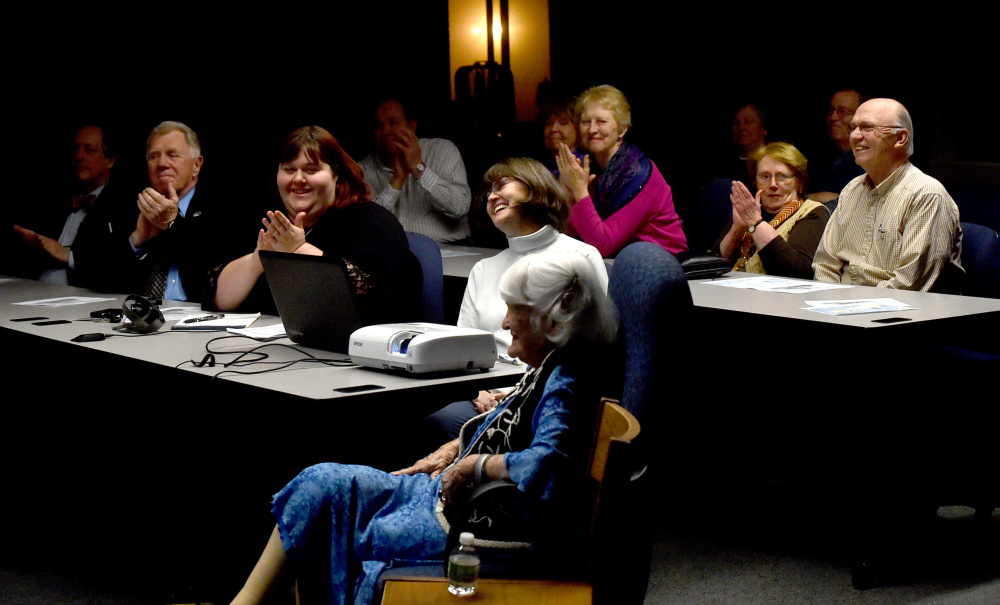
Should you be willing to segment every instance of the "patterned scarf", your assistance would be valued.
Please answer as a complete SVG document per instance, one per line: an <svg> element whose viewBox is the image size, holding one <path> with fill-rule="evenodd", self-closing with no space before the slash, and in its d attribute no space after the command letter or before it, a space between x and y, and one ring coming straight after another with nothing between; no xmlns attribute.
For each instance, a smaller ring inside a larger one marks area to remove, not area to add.
<svg viewBox="0 0 1000 605"><path fill-rule="evenodd" d="M460 435L463 455L475 453L499 454L524 450L530 445L534 437L531 428L531 421L540 399L541 393L555 363L547 363L555 352L550 352L541 365L526 372L517 385L497 406L500 411L494 416L489 426L481 432L475 442L467 445L466 440L472 436L478 427L478 423L468 423L462 429ZM464 456L459 456L455 461L459 460Z"/></svg>
<svg viewBox="0 0 1000 605"><path fill-rule="evenodd" d="M741 249L741 256L732 269L738 271L745 270L746 263L756 252L756 247L750 233L746 232L743 237ZM795 213L802 204L802 200L797 198L791 202L787 203L769 223L774 228L779 227L784 221Z"/></svg>
<svg viewBox="0 0 1000 605"><path fill-rule="evenodd" d="M611 160L600 179L596 193L593 198L595 208L601 219L605 220L637 196L651 177L653 164L640 149L623 141Z"/></svg>

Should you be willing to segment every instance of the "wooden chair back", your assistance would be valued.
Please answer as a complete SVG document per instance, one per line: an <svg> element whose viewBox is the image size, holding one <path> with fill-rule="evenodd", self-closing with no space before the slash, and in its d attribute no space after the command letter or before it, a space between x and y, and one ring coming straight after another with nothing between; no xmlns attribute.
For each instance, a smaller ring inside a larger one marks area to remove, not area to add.
<svg viewBox="0 0 1000 605"><path fill-rule="evenodd" d="M639 422L631 413L619 405L617 401L609 398L602 398L600 419L597 425L597 434L591 454L589 470L592 481L591 485L590 512L590 519L592 528L596 517L606 473L613 448L613 443L627 444L637 437L640 431Z"/></svg>

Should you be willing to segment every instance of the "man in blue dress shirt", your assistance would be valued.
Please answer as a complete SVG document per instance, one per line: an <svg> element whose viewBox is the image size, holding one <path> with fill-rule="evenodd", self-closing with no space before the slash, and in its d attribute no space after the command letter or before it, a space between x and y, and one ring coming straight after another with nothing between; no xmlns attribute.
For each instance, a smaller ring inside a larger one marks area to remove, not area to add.
<svg viewBox="0 0 1000 605"><path fill-rule="evenodd" d="M135 228L129 238L140 268L140 287L146 295L174 300L200 300L200 292L207 267L208 252L200 248L199 243L205 241L201 234L205 231L202 219L202 210L195 199L196 187L203 162L200 141L192 129L180 122L166 121L154 128L147 139L146 156L150 186L139 194L137 202L139 213Z"/></svg>

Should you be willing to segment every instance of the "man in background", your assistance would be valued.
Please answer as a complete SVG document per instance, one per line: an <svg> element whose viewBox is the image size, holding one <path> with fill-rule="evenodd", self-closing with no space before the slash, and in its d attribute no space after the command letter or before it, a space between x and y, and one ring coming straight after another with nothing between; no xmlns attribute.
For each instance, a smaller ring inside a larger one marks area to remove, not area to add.
<svg viewBox="0 0 1000 605"><path fill-rule="evenodd" d="M110 186L111 173L116 161L116 151L105 129L96 125L84 125L75 132L71 165L73 189L67 204L61 204L53 217L39 216L36 222L41 225L37 231L18 225L12 226L20 240L20 248L26 255L19 260L24 274L48 283L76 286L108 291L121 291L124 284L123 266L115 261L114 249L118 240L127 230L135 215Z"/></svg>
<svg viewBox="0 0 1000 605"><path fill-rule="evenodd" d="M463 160L456 146L450 140L417 138L417 121L408 116L406 108L399 100L389 98L376 107L374 119L374 135L377 152L366 157L360 162L366 181L372 189L372 199L395 214L405 230L425 234L439 243L468 243L471 235L467 217L471 202L471 195Z"/></svg>

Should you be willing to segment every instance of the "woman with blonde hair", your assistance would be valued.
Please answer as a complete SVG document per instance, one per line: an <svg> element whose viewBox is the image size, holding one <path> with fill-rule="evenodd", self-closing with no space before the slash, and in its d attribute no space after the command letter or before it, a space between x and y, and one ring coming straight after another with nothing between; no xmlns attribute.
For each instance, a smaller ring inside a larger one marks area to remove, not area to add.
<svg viewBox="0 0 1000 605"><path fill-rule="evenodd" d="M803 198L807 180L807 160L792 144L776 141L754 150L748 161L749 172L756 177L757 194L753 196L742 182L732 181L732 224L724 232L717 246L718 253L734 262L734 270L808 279L813 277L812 260L831 214L828 208L819 202Z"/></svg>
<svg viewBox="0 0 1000 605"><path fill-rule="evenodd" d="M589 154L580 163L566 145L561 145L558 160L561 182L570 193L572 200L568 233L576 235L599 250L603 257L614 257L624 246L637 241L647 241L657 244L675 254L687 250L687 241L674 206L671 189L653 162L638 148L624 141L624 137L632 125L630 106L621 91L609 85L591 87L579 97L576 107L581 145Z"/></svg>

